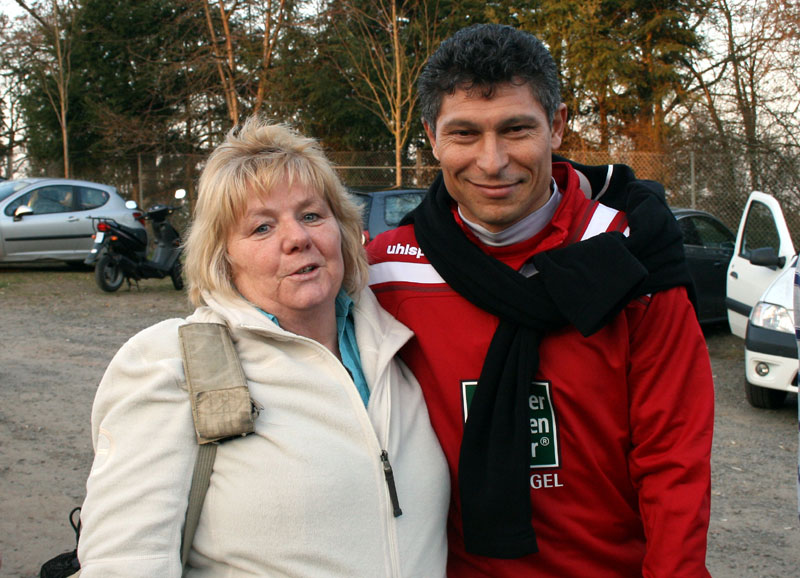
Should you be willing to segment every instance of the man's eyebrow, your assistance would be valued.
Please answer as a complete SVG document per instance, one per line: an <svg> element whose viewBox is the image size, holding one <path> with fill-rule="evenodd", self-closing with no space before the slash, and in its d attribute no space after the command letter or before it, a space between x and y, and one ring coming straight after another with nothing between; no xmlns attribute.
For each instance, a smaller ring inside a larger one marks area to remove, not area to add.
<svg viewBox="0 0 800 578"><path fill-rule="evenodd" d="M534 115L527 115L523 114L507 118L501 120L497 126L501 128L518 125L540 125L540 119ZM442 129L471 129L478 130L482 127L477 123L468 119L453 118L443 122L440 125Z"/></svg>
<svg viewBox="0 0 800 578"><path fill-rule="evenodd" d="M440 123L440 127L448 129L478 129L478 124L474 122L467 119L462 119L454 118Z"/></svg>
<svg viewBox="0 0 800 578"><path fill-rule="evenodd" d="M519 125L536 125L540 124L540 119L533 115L518 115L503 120L500 124L500 126L505 127Z"/></svg>

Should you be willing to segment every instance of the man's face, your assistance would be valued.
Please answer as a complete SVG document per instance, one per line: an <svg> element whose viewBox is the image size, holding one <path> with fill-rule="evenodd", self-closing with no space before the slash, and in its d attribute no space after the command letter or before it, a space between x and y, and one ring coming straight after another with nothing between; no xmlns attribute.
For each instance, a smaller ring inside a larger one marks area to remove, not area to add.
<svg viewBox="0 0 800 578"><path fill-rule="evenodd" d="M507 83L498 85L490 98L483 97L480 90L468 91L457 89L454 95L444 95L434 133L426 122L425 129L442 169L445 185L467 219L493 232L504 230L544 205L550 197L551 169L551 151L560 145L566 121L566 107L562 103L557 111L551 128L545 111L528 86Z"/></svg>

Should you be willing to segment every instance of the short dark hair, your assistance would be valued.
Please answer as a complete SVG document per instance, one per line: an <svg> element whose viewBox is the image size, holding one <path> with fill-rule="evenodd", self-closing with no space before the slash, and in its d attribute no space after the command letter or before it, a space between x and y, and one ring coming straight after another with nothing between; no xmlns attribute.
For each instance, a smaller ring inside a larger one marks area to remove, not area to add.
<svg viewBox="0 0 800 578"><path fill-rule="evenodd" d="M498 84L509 83L527 84L545 111L551 124L561 100L558 72L551 54L541 41L531 34L506 25L490 24L477 24L460 30L443 42L426 63L418 82L418 92L422 118L434 130L444 94L455 94L456 89L472 90L478 88L486 97L490 97Z"/></svg>

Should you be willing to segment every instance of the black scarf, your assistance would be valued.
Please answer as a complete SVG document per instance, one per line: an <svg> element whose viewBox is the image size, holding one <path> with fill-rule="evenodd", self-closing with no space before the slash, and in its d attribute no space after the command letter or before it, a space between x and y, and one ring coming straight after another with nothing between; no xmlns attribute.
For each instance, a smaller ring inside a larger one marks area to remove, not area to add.
<svg viewBox="0 0 800 578"><path fill-rule="evenodd" d="M680 285L691 286L678 226L664 200L662 187L654 182L633 180L633 172L626 168L629 182L613 184L627 192L625 206L631 233L628 239L620 233L604 233L581 242L535 255L532 261L538 273L528 278L488 255L468 239L453 217L450 198L440 172L420 206L407 217L406 222L413 222L417 240L429 261L450 287L477 306L501 319L489 348L465 424L459 463L459 480L465 547L471 553L500 558L517 558L539 551L531 521L532 514L529 484L530 437L527 408L530 386L539 365L538 347L545 333L572 324L585 337L601 329L635 297Z"/></svg>

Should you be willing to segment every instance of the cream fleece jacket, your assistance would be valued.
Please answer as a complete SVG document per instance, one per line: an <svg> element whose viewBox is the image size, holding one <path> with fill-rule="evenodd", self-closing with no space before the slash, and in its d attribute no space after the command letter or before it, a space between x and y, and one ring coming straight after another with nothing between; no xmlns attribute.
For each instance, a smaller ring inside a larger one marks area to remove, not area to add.
<svg viewBox="0 0 800 578"><path fill-rule="evenodd" d="M366 409L348 373L335 356L317 342L280 329L244 300L218 300L207 294L207 307L198 308L188 320L171 319L144 330L127 342L114 357L98 389L92 413L92 433L95 455L82 512L83 530L78 548L83 578L180 578L179 546L197 448L176 331L185 321L220 322L229 326L253 399L264 408L255 423L255 434L220 444L190 559L189 578L264 576L432 577L445 575L446 553L445 525L449 498L449 479L446 463L431 426L418 382L395 355L412 333L380 308L371 291L366 290L355 303L354 320L363 369L372 394ZM380 456L388 451L403 514L395 519Z"/></svg>

